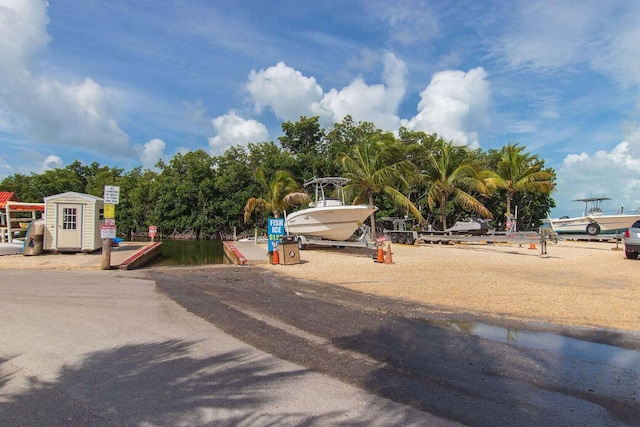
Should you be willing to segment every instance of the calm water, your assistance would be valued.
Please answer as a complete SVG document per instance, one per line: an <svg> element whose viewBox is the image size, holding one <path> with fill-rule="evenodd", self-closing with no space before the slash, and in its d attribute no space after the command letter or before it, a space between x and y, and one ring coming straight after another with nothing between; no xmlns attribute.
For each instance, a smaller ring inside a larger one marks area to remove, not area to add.
<svg viewBox="0 0 640 427"><path fill-rule="evenodd" d="M162 257L153 265L160 266L204 265L207 264L220 264L224 263L224 253L222 240L162 240Z"/></svg>
<svg viewBox="0 0 640 427"><path fill-rule="evenodd" d="M544 332L526 332L479 323L467 322L438 322L437 324L469 334L508 344L519 345L534 349L545 350L599 364L603 364L627 368L640 374L640 351L632 350L604 344L591 342Z"/></svg>

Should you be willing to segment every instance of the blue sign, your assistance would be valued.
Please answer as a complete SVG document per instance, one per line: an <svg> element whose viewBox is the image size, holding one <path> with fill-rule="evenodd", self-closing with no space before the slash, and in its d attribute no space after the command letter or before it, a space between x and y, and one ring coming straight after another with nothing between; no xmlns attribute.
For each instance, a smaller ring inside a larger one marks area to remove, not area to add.
<svg viewBox="0 0 640 427"><path fill-rule="evenodd" d="M276 248L279 242L280 242L281 238L285 233L285 229L284 225L285 221L284 218L269 218L268 221L267 234L268 232L268 251L271 252L274 250L274 245Z"/></svg>

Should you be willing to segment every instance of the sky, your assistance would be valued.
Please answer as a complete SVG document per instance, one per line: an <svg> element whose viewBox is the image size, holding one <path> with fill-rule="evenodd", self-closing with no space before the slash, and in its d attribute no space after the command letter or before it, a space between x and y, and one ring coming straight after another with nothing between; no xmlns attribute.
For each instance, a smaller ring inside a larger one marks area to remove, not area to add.
<svg viewBox="0 0 640 427"><path fill-rule="evenodd" d="M113 0L0 0L0 180L16 173L29 174L67 165L75 160L129 169L139 166L153 169L158 160L199 149L218 155L234 145L278 140L283 122L317 115L326 130L349 114L357 121L368 121L385 130L395 132L401 127L436 134L473 148L496 149L517 142L558 173L552 216L579 214L584 206L573 199L605 196L613 199L602 207L607 211L640 209L640 2L635 0L589 1L440 0L436 1L340 0L315 1Z"/></svg>

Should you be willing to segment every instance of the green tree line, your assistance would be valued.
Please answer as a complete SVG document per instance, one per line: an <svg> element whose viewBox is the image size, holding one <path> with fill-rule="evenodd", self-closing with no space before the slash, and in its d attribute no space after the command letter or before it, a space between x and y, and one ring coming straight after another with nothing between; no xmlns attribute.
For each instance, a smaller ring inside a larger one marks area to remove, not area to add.
<svg viewBox="0 0 640 427"><path fill-rule="evenodd" d="M544 166L544 161L518 144L509 144L498 150L470 149L432 134L401 128L397 135L378 129L370 122L355 122L350 116L328 129L321 128L318 117L302 117L296 122L282 123L283 134L277 141L254 142L229 148L221 155L213 156L202 150L175 155L168 163L159 161L154 171L137 167L129 171L96 163L85 165L77 160L65 167L26 175L18 173L1 180L0 191L14 191L20 200L26 202L42 202L44 197L70 191L102 196L105 184L120 186L120 203L116 208L117 233L125 237L146 233L149 225L156 225L163 235L188 232L200 239L220 238L234 231L251 233L255 228L264 229L267 218L291 206L302 206L309 201L302 193L302 183L315 177L342 176L351 179L346 189L354 202L374 204L380 208L376 216L407 216L414 219L416 226L430 224L436 229L444 229L457 220L473 216L489 217L497 229L504 229L507 214L518 207L518 228L522 230L537 229L555 204L551 194L555 181L555 171ZM286 204L282 200L291 193Z"/></svg>

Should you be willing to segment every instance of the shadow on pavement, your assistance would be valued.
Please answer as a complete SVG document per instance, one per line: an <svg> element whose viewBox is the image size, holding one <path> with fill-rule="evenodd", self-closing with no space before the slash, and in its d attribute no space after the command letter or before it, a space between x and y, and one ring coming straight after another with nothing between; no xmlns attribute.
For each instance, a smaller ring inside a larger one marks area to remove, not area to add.
<svg viewBox="0 0 640 427"><path fill-rule="evenodd" d="M0 425L38 426L43 425L79 426L148 425L292 425L334 424L344 417L345 413L330 413L320 417L288 413L284 410L272 411L274 403L265 390L277 387L279 383L302 375L306 371L274 372L269 363L256 362L255 358L248 359L249 352L237 351L201 359L188 356L193 343L169 340L161 343L125 346L111 350L92 353L78 366L64 366L55 382L43 382L32 378L25 393L7 396L0 404ZM10 370L16 367L6 367L7 360L0 360L0 388L5 387L11 377Z"/></svg>

